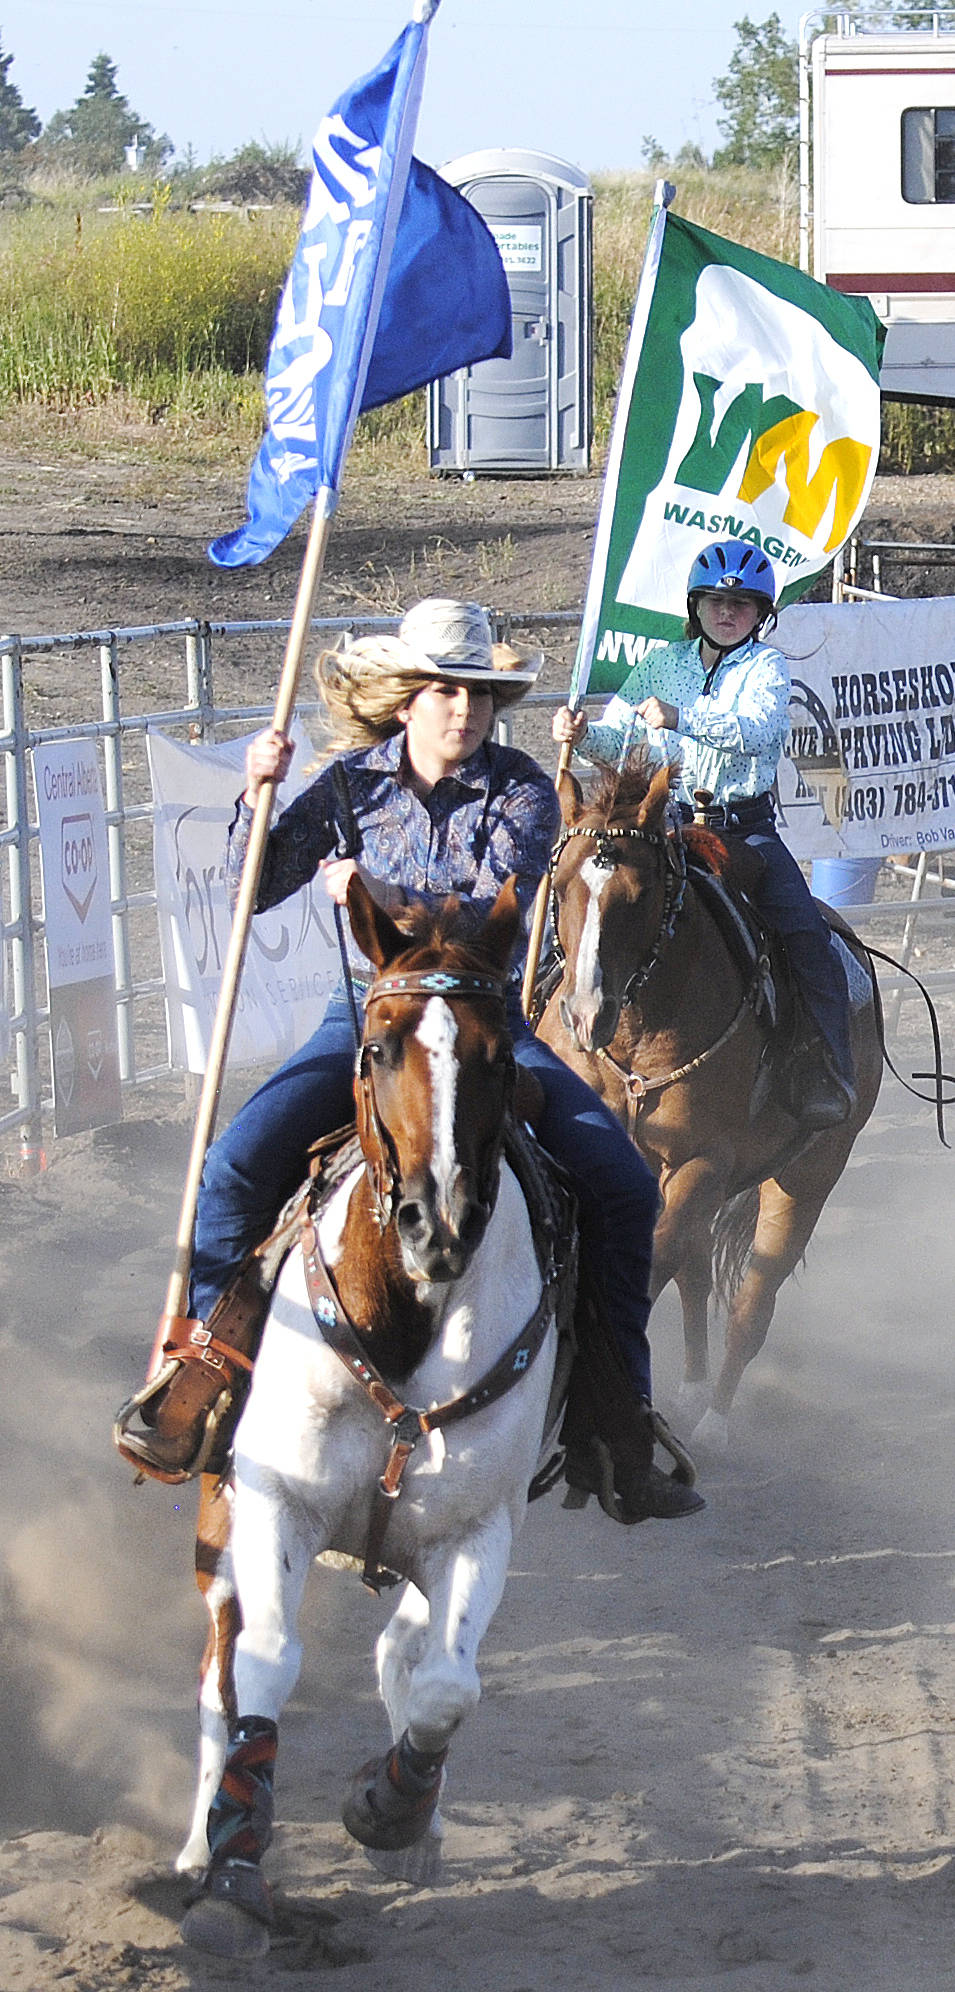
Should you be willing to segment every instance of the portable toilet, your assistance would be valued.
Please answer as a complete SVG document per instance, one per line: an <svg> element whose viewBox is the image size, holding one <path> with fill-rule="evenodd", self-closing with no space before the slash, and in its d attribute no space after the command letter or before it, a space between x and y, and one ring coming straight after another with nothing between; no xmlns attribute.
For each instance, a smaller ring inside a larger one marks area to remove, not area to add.
<svg viewBox="0 0 955 1992"><path fill-rule="evenodd" d="M497 241L510 290L513 344L511 358L485 360L432 383L428 393L427 423L429 466L435 472L538 473L588 470L592 437L592 195L588 180L576 167L543 153L507 148L476 152L444 165L441 174L477 208Z"/></svg>

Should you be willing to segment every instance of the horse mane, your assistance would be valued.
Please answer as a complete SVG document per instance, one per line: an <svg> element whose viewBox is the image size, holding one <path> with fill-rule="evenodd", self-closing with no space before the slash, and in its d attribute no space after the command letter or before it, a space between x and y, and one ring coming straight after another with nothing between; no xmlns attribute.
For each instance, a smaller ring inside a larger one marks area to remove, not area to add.
<svg viewBox="0 0 955 1992"><path fill-rule="evenodd" d="M588 811L601 816L607 825L627 825L647 796L652 779L662 765L645 744L641 745L629 757L623 769L605 771L588 806ZM731 857L726 845L715 833L701 826L690 824L683 828L683 839L690 862L722 879L731 869ZM682 762L677 758L667 763L671 792L679 777Z"/></svg>
<svg viewBox="0 0 955 1992"><path fill-rule="evenodd" d="M396 915L396 924L409 939L409 949L401 955L402 969L425 969L439 963L450 970L468 973L500 974L497 964L491 964L479 944L479 937L474 934L474 912L464 907L459 895L448 895L438 906L430 906L420 901L414 902Z"/></svg>
<svg viewBox="0 0 955 1992"><path fill-rule="evenodd" d="M631 752L622 768L603 771L594 793L587 806L588 812L601 815L607 824L631 817L645 800L652 781L662 764L645 743ZM674 758L667 765L671 791L678 779L681 767L680 758Z"/></svg>

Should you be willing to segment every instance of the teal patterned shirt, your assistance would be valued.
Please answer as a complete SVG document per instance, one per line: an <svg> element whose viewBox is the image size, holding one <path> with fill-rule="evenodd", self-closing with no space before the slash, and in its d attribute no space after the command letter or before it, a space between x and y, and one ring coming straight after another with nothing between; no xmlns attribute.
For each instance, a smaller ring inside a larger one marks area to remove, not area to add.
<svg viewBox="0 0 955 1992"><path fill-rule="evenodd" d="M677 792L681 800L692 804L694 790L707 789L720 804L761 795L773 788L779 757L789 733L790 672L784 656L774 648L752 637L732 651L718 668L708 695L702 693L706 675L698 639L676 642L652 650L635 666L606 708L599 723L590 725L578 750L583 758L601 765L617 766L630 745L646 742L664 758L682 757L682 776ZM634 709L651 695L678 709L678 727L672 731L648 728Z"/></svg>

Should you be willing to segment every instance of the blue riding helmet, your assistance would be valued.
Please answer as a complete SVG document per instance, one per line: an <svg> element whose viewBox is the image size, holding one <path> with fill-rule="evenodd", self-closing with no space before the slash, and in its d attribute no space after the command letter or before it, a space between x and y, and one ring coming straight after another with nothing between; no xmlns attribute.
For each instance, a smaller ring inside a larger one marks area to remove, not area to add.
<svg viewBox="0 0 955 1992"><path fill-rule="evenodd" d="M687 592L689 602L696 594L739 590L767 603L767 613L775 609L776 589L775 575L771 562L760 549L745 541L731 539L711 544L702 550L693 563L688 579Z"/></svg>

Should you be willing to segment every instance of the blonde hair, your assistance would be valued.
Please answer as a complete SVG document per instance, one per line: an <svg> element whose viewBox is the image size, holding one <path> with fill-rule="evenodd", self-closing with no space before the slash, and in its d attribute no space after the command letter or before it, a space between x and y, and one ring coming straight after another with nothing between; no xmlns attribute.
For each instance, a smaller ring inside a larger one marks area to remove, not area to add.
<svg viewBox="0 0 955 1992"><path fill-rule="evenodd" d="M331 737L326 744L327 754L374 745L403 730L397 714L424 688L435 681L433 675L408 669L408 646L400 640L383 635L352 640L344 648L322 651L315 667L315 681L331 727Z"/></svg>

